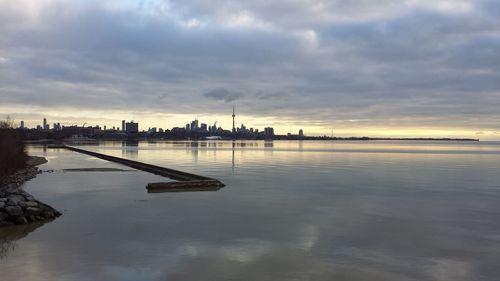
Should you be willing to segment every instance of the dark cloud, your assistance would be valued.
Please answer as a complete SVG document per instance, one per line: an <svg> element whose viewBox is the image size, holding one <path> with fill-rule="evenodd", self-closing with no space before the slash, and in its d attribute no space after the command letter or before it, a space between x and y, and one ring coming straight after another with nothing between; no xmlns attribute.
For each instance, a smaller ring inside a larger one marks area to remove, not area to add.
<svg viewBox="0 0 500 281"><path fill-rule="evenodd" d="M228 102L232 102L237 100L243 97L243 94L238 92L232 91L230 91L224 88L220 87L221 88L216 88L207 92L206 92L202 95L208 98L220 101Z"/></svg>

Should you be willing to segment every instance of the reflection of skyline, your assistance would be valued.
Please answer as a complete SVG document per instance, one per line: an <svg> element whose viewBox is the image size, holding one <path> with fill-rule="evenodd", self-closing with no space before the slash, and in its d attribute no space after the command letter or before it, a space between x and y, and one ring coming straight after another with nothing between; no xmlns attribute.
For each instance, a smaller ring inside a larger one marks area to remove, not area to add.
<svg viewBox="0 0 500 281"><path fill-rule="evenodd" d="M125 140L127 141L122 141L121 146L122 144L122 157L127 158L137 159L138 157L139 145L139 141L135 140Z"/></svg>

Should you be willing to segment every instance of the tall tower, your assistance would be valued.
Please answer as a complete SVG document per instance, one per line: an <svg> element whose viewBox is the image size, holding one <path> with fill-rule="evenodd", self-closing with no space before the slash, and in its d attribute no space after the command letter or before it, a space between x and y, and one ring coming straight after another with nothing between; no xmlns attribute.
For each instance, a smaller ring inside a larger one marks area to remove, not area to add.
<svg viewBox="0 0 500 281"><path fill-rule="evenodd" d="M234 133L236 132L235 123L235 108L233 104L233 115L232 113L233 123L232 132Z"/></svg>

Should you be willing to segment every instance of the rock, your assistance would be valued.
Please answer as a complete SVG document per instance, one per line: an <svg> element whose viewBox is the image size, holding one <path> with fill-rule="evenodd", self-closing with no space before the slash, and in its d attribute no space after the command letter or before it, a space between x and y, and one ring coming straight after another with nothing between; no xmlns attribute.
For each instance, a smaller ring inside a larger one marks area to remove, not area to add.
<svg viewBox="0 0 500 281"><path fill-rule="evenodd" d="M26 195L25 197L26 201L35 201L35 198L29 195Z"/></svg>
<svg viewBox="0 0 500 281"><path fill-rule="evenodd" d="M0 202L7 202L8 198L0 198Z"/></svg>
<svg viewBox="0 0 500 281"><path fill-rule="evenodd" d="M5 206L5 202L0 202L0 209L3 209Z"/></svg>
<svg viewBox="0 0 500 281"><path fill-rule="evenodd" d="M24 216L23 215L23 211L21 207L17 206L7 206L6 208L5 206L5 211L10 215L16 217Z"/></svg>
<svg viewBox="0 0 500 281"><path fill-rule="evenodd" d="M9 198L6 204L6 205L11 206L17 206L17 202L10 199Z"/></svg>
<svg viewBox="0 0 500 281"><path fill-rule="evenodd" d="M30 207L38 207L38 203L34 201L29 201L24 203L27 205L25 206Z"/></svg>
<svg viewBox="0 0 500 281"><path fill-rule="evenodd" d="M9 216L10 215L4 212L0 211L0 222L6 220Z"/></svg>
<svg viewBox="0 0 500 281"><path fill-rule="evenodd" d="M55 216L53 212L51 211L44 210L42 213L42 216L45 218L54 218Z"/></svg>
<svg viewBox="0 0 500 281"><path fill-rule="evenodd" d="M28 207L24 212L25 216L38 216L40 214L42 210L39 208L32 207Z"/></svg>
<svg viewBox="0 0 500 281"><path fill-rule="evenodd" d="M26 202L22 201L20 203L19 201L17 205L23 208L23 209L27 207Z"/></svg>
<svg viewBox="0 0 500 281"><path fill-rule="evenodd" d="M23 196L18 194L14 194L14 195L9 196L9 200L13 201L14 203L15 201L15 205L19 205L19 202L24 202L25 200Z"/></svg>
<svg viewBox="0 0 500 281"><path fill-rule="evenodd" d="M28 223L27 219L23 216L19 216L21 217L18 217L15 221L16 224L21 225L26 224Z"/></svg>
<svg viewBox="0 0 500 281"><path fill-rule="evenodd" d="M8 190L12 190L16 189L18 185L15 183L11 183L7 185L6 188Z"/></svg>

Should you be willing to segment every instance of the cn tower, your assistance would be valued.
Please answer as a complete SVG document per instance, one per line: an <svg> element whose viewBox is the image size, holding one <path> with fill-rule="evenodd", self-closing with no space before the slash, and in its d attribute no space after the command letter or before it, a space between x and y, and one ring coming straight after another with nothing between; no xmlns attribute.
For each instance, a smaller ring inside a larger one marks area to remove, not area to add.
<svg viewBox="0 0 500 281"><path fill-rule="evenodd" d="M232 113L233 123L232 132L234 133L236 132L235 123L235 108L233 104L233 115Z"/></svg>

